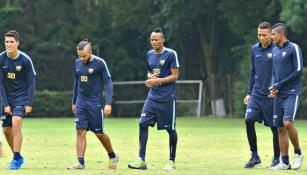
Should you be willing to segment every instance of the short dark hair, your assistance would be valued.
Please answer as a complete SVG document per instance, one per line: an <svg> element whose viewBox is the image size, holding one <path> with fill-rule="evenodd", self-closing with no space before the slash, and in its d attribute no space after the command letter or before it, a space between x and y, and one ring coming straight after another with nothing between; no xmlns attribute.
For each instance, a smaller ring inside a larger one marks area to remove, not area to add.
<svg viewBox="0 0 307 175"><path fill-rule="evenodd" d="M5 35L5 37L14 37L16 41L19 41L20 40L19 35L19 33L15 30L12 30L8 31Z"/></svg>
<svg viewBox="0 0 307 175"><path fill-rule="evenodd" d="M155 28L154 28L153 32L158 33L163 33L163 31L161 27L157 27Z"/></svg>
<svg viewBox="0 0 307 175"><path fill-rule="evenodd" d="M154 28L152 32L159 33L161 33L164 38L164 34L163 31L161 27L157 27L155 28Z"/></svg>
<svg viewBox="0 0 307 175"><path fill-rule="evenodd" d="M270 23L265 21L264 21L260 23L258 27L260 29L267 29L271 30L271 28L272 28Z"/></svg>
<svg viewBox="0 0 307 175"><path fill-rule="evenodd" d="M80 41L77 46L77 48L76 46L77 50L83 50L88 44L91 50L91 42L88 41L88 39L83 39L85 40Z"/></svg>
<svg viewBox="0 0 307 175"><path fill-rule="evenodd" d="M284 23L277 23L273 25L272 29L278 28L276 29L278 29L277 32L279 33L283 33L285 37L286 35L286 38L288 34L287 25Z"/></svg>

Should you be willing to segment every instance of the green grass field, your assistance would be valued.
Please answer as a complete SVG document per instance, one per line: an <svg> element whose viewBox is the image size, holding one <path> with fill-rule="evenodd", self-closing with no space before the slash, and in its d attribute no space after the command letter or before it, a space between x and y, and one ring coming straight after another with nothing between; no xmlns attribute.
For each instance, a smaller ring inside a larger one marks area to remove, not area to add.
<svg viewBox="0 0 307 175"><path fill-rule="evenodd" d="M168 134L164 131L158 131L154 128L150 129L147 151L147 156L148 170L144 171L132 170L127 168L127 164L137 158L138 150L138 119L105 119L105 125L106 131L111 138L115 150L120 156L118 171L111 171L107 170L107 155L94 135L89 132L87 136L86 169L82 171L70 171L66 170L67 165L76 162L74 119L25 119L23 125L24 143L23 141L22 153L26 160L26 165L18 171L14 171L6 170L8 162L11 160L12 156L5 141L3 142L5 153L4 157L0 158L0 175L18 174L27 175L45 175L84 174L88 175L105 174L116 174L120 175L135 174L182 174L180 175L215 174L219 175L226 174L232 175L245 174L307 174L307 165L303 165L301 169L297 171L292 170L288 171L272 171L267 168L271 161L272 153L272 139L271 130L257 123L258 143L258 147L262 162L262 166L254 169L244 169L243 166L249 157L249 150L245 132L244 119L190 118L177 118L177 129L179 138L178 142L176 163L177 169L171 172L166 172L161 169L168 158ZM296 123L299 133L302 150L306 155L307 149L306 141L307 133L307 121L298 120ZM292 147L290 145L290 156L293 155Z"/></svg>

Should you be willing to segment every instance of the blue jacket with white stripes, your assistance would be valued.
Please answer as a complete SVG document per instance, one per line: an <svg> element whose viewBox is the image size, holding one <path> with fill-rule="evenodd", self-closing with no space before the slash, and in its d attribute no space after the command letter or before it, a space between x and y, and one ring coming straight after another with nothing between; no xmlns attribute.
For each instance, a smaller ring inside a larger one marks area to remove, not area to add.
<svg viewBox="0 0 307 175"><path fill-rule="evenodd" d="M34 93L36 84L36 73L31 59L28 55L23 52L19 51L18 55L16 59L12 59L8 57L6 52L2 52L0 55L0 89L3 105L6 106L17 103L22 103L15 100L22 100L24 105L28 106L32 106Z"/></svg>
<svg viewBox="0 0 307 175"><path fill-rule="evenodd" d="M179 63L176 51L173 50L168 48L164 47L162 52L160 53L162 54L157 54L154 50L150 50L147 54L147 68L148 72L149 72L160 78L163 78L168 76L171 75L171 69L174 68L179 68ZM171 82L173 83L164 84L157 86L151 87L147 97L149 99L159 101L163 101L174 100L176 97L176 87L175 82Z"/></svg>
<svg viewBox="0 0 307 175"><path fill-rule="evenodd" d="M288 41L284 43L283 47L276 47L272 50L273 56L273 64L272 83L272 87L278 89L278 94L279 96L283 96L300 94L301 88L301 83L300 76L302 75L303 69L303 60L301 50L299 46L292 42Z"/></svg>
<svg viewBox="0 0 307 175"><path fill-rule="evenodd" d="M103 105L103 101L102 96L104 84L106 86L105 90L105 94L106 98L105 104L111 105L112 101L112 96L113 90L112 85L111 76L106 63L103 59L97 56L93 55L88 63L84 64L79 58L75 60L74 70L75 78L73 90L74 90L73 95L72 104L76 104L79 107L95 106L99 105Z"/></svg>

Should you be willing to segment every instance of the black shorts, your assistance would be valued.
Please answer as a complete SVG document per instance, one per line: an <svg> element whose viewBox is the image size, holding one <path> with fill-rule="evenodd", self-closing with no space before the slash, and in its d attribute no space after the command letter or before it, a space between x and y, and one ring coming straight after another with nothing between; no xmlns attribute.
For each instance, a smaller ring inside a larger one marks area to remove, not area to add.
<svg viewBox="0 0 307 175"><path fill-rule="evenodd" d="M271 127L273 127L273 112L274 102L274 98L260 98L252 96L251 97L247 106L245 117L246 120L256 121L260 123L264 122L264 125Z"/></svg>
<svg viewBox="0 0 307 175"><path fill-rule="evenodd" d="M88 107L84 108L76 106L76 118L75 120L76 122L76 129L86 129L91 131L95 133L103 133L104 125L104 115L103 110L101 105L97 105L97 106Z"/></svg>
<svg viewBox="0 0 307 175"><path fill-rule="evenodd" d="M155 101L148 99L147 99L144 104L140 120L140 124L152 126L153 127L157 121L157 129L160 130L164 130L162 129L169 130L175 130L176 120L175 111L176 103L175 105L175 100L161 101Z"/></svg>

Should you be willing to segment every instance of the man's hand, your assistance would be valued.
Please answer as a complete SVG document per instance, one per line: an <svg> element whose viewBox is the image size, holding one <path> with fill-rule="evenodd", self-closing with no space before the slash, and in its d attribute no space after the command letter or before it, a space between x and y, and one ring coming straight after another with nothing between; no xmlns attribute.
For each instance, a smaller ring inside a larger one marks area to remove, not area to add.
<svg viewBox="0 0 307 175"><path fill-rule="evenodd" d="M246 96L243 101L245 105L247 105L250 99L250 95L246 95Z"/></svg>
<svg viewBox="0 0 307 175"><path fill-rule="evenodd" d="M152 79L148 79L145 81L145 85L150 88L150 87L157 86L161 85L159 78L150 78Z"/></svg>
<svg viewBox="0 0 307 175"><path fill-rule="evenodd" d="M148 80L149 79L154 79L158 78L155 74L149 73L147 75Z"/></svg>
<svg viewBox="0 0 307 175"><path fill-rule="evenodd" d="M75 115L76 113L76 105L74 103L72 106L72 111Z"/></svg>
<svg viewBox="0 0 307 175"><path fill-rule="evenodd" d="M104 116L108 117L109 116L110 116L112 109L111 105L105 105L104 110Z"/></svg>
<svg viewBox="0 0 307 175"><path fill-rule="evenodd" d="M25 115L27 115L31 113L32 111L32 107L30 106L26 106L25 109Z"/></svg>
<svg viewBox="0 0 307 175"><path fill-rule="evenodd" d="M6 106L4 109L5 113L8 113L6 114L12 115L12 111L10 106Z"/></svg>

